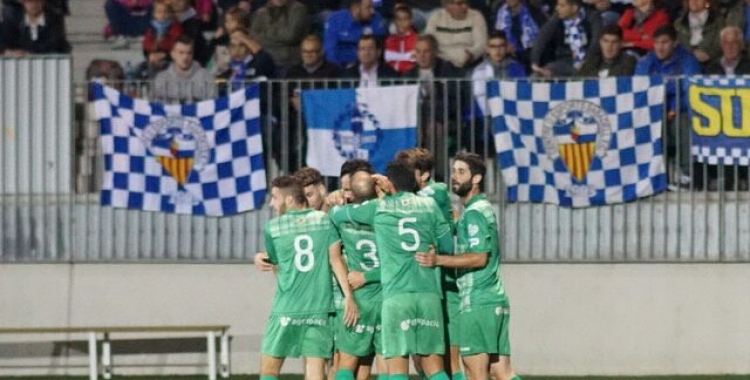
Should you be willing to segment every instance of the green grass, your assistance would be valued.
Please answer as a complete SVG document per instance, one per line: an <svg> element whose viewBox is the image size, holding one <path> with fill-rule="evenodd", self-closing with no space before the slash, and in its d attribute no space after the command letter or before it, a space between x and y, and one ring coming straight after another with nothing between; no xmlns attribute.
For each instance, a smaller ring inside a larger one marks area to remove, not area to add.
<svg viewBox="0 0 750 380"><path fill-rule="evenodd" d="M523 380L647 380L750 380L750 375L692 375L690 376L587 376L523 376ZM207 376L165 376L113 376L113 380L206 380ZM88 376L24 376L22 377L0 377L0 380L88 380ZM258 375L234 375L229 379L236 380L258 380ZM283 375L280 380L303 380L302 375ZM418 378L412 377L413 380Z"/></svg>

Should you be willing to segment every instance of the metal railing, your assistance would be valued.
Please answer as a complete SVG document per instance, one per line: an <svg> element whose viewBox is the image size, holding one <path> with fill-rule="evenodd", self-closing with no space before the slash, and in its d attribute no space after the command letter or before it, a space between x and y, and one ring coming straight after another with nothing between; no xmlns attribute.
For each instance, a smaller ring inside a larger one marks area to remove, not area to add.
<svg viewBox="0 0 750 380"><path fill-rule="evenodd" d="M568 209L546 204L506 203L501 175L494 158L494 147L488 118L478 115L471 81L444 79L421 85L419 144L431 150L437 158L436 177L445 178L450 172L450 158L462 150L478 152L486 157L489 171L486 179L488 196L496 205L499 218L504 261L528 263L567 262L750 262L750 194L740 180L726 181L747 178L748 167L720 168L712 178L714 168L703 165L681 165L682 145L676 144L669 156L669 171L675 185L680 184L674 168L688 167L691 184L661 194L626 204L580 209ZM107 208L99 206L102 160L98 138L99 124L94 120L87 82L72 85L74 113L68 137L46 133L50 127L9 140L5 131L0 166L0 262L248 262L262 246L262 226L272 216L269 208L225 218L200 217ZM335 88L357 86L351 81L267 81L262 84L263 129L269 179L278 174L292 172L304 163L305 140L302 115L295 106L293 97L297 88ZM62 186L48 186L44 166L31 165L39 154L46 158L43 163L68 157L73 163L71 173L55 173ZM55 99L50 98L45 108L9 117L6 110L0 119L7 127L9 120L30 126L37 112L55 112ZM687 129L684 119L677 117L664 124L666 128L675 128L675 133L664 134L665 147L685 136ZM150 83L112 83L134 96L150 97ZM2 102L4 110L14 93L20 94L23 90L4 86ZM26 150L7 150L12 145L34 147ZM15 102L34 102L27 96L16 98ZM61 120L54 127L64 131L66 121ZM20 187L23 181L42 186Z"/></svg>

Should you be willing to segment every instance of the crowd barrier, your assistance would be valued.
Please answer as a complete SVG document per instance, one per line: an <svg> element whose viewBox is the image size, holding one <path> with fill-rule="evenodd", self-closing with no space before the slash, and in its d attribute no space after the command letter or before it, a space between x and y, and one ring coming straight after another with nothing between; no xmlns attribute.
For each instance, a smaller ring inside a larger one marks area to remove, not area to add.
<svg viewBox="0 0 750 380"><path fill-rule="evenodd" d="M99 124L94 118L89 83L70 83L70 77L38 76L39 72L49 72L48 63L31 63L27 69L15 69L2 62L2 143L0 189L0 262L248 262L262 247L262 226L273 215L269 207L231 217L213 218L107 208L99 206L99 193L102 176L102 157L98 139ZM489 117L481 116L470 80L445 80L421 88L418 143L434 152L437 161L436 176L445 180L450 173L451 158L459 151L473 151L485 156L488 167L486 194L497 207L505 262L530 263L571 262L750 262L750 194L741 180L725 181L728 177L747 178L748 167L737 166L711 174L712 167L688 164L691 183L681 183L674 170L682 165L679 143L667 163L672 190L630 203L578 209L565 208L547 204L509 203L495 157ZM346 81L315 82L274 80L262 82L261 110L268 178L295 170L304 163L305 138L301 113L295 107L293 97L297 88L338 88L356 85ZM111 82L113 86L132 96L153 99L150 82ZM671 138L678 141L688 129L680 117L669 120L678 133L663 134L667 147ZM28 86L19 82L25 77Z"/></svg>

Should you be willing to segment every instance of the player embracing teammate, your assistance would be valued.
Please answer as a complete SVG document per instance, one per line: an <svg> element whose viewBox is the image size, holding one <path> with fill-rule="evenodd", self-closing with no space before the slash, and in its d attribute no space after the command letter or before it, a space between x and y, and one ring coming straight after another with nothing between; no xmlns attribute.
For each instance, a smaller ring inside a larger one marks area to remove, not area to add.
<svg viewBox="0 0 750 380"><path fill-rule="evenodd" d="M280 177L273 181L271 204L280 215L267 223L264 234L267 254L256 254L256 264L263 269L273 269L278 277L277 293L262 344L261 380L277 380L284 358L302 356L306 358L305 373L307 380L323 379L325 360L333 356L332 337L336 333L336 348L341 354L334 380L361 380L369 377L369 364L374 354L385 358L386 368L378 368L392 380L408 380L410 355L428 380L463 380L458 357L459 351L468 380L518 380L511 366L508 332L510 309L499 272L500 252L497 219L492 206L482 193L486 169L483 158L474 154L460 154L455 158L451 178L452 189L465 208L455 225L446 186L430 180L432 156L425 149L414 148L400 153L387 167L386 175L372 175L370 170L357 170L347 174L344 191L336 191L327 197L328 215L308 208L301 181L295 177ZM332 271L344 298L341 320L332 320L325 317L333 308L333 290L329 284ZM295 299L279 309L277 300L291 294ZM296 182L298 197L286 198L294 186L286 182ZM290 324L295 331L280 337ZM345 258L341 259L341 244Z"/></svg>

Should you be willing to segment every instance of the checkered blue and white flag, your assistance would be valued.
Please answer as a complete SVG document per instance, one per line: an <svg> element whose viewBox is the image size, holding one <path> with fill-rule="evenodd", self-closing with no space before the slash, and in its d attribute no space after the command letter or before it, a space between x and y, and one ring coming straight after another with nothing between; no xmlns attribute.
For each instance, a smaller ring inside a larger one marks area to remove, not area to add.
<svg viewBox="0 0 750 380"><path fill-rule="evenodd" d="M101 195L101 204L107 206L198 215L219 216L230 215L262 207L266 192L266 179L260 130L258 86L251 86L233 93L226 97L189 104L167 105L129 97L110 87L94 84L93 91L94 106L101 128L101 140L105 166L105 172Z"/></svg>
<svg viewBox="0 0 750 380"><path fill-rule="evenodd" d="M501 81L488 83L488 104L492 118L499 164L507 187L509 202L541 202L573 207L582 207L626 202L666 190L667 184L663 159L661 131L665 87L661 78L637 77L631 78L622 77L604 79L554 83L523 81Z"/></svg>

